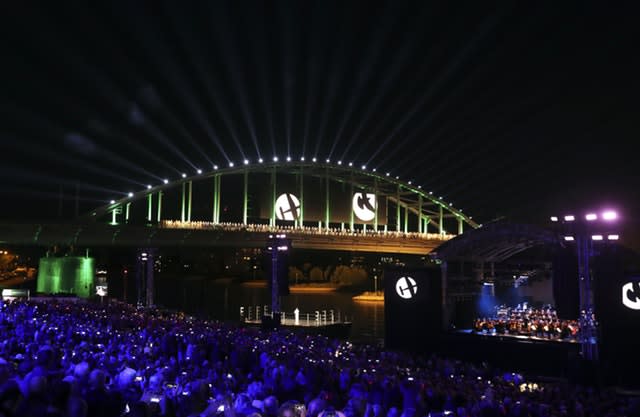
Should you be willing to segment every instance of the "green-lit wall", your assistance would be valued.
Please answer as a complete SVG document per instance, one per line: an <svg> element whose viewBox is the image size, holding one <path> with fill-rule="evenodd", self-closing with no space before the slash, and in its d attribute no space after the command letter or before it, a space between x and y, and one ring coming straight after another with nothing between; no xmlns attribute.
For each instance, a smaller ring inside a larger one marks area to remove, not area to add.
<svg viewBox="0 0 640 417"><path fill-rule="evenodd" d="M75 293L78 297L87 298L92 296L95 291L94 276L95 278L95 263L93 258L81 257L46 257L40 259L37 282L37 293Z"/></svg>

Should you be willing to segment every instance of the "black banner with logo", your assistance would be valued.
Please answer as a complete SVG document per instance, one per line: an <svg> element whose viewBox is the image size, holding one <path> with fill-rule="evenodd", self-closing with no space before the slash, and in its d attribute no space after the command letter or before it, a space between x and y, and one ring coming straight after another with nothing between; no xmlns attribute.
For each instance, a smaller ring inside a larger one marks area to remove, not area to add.
<svg viewBox="0 0 640 417"><path fill-rule="evenodd" d="M415 351L434 345L442 333L442 306L441 273L439 268L397 268L391 267L384 270L385 306L385 348Z"/></svg>

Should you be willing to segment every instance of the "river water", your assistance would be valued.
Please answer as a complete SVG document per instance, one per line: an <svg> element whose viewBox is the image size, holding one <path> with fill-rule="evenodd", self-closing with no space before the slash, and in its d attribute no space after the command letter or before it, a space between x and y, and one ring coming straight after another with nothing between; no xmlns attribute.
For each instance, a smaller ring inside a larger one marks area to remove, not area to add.
<svg viewBox="0 0 640 417"><path fill-rule="evenodd" d="M182 280L160 280L156 282L157 290L156 302L160 305L170 308L182 310L188 313L223 321L240 321L240 307L244 307L246 315L250 306L254 316L256 306L263 310L265 305L270 307L270 294L268 288L247 286L238 283L197 279L184 279ZM300 320L305 322L307 313L313 322L316 311L326 310L328 318L332 309L336 318L340 317L352 322L350 340L378 344L384 340L384 304L379 302L357 302L351 299L354 294L350 293L332 291L319 293L295 293L281 297L281 310L291 317L297 307L300 312Z"/></svg>

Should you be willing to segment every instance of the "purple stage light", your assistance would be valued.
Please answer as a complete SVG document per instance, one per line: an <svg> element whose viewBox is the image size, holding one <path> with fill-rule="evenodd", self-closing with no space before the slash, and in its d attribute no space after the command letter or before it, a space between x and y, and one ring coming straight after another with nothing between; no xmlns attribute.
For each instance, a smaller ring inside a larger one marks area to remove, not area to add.
<svg viewBox="0 0 640 417"><path fill-rule="evenodd" d="M601 235L592 235L592 239L595 241L599 241L603 240L603 236Z"/></svg>
<svg viewBox="0 0 640 417"><path fill-rule="evenodd" d="M607 238L609 239L607 240L619 240L619 235L617 234L609 234Z"/></svg>
<svg viewBox="0 0 640 417"><path fill-rule="evenodd" d="M593 213L588 213L590 214L586 214L585 219L588 221L594 221L598 219L597 214Z"/></svg>
<svg viewBox="0 0 640 417"><path fill-rule="evenodd" d="M575 216L571 215L565 215L564 218L565 221L570 222L575 220Z"/></svg>
<svg viewBox="0 0 640 417"><path fill-rule="evenodd" d="M617 219L617 214L616 212L611 210L607 210L602 213L602 219L608 221L612 221Z"/></svg>
<svg viewBox="0 0 640 417"><path fill-rule="evenodd" d="M574 237L572 236L565 236L564 239L566 241L574 241Z"/></svg>
<svg viewBox="0 0 640 417"><path fill-rule="evenodd" d="M559 220L557 216L551 216L550 219L552 222L558 222L558 220Z"/></svg>

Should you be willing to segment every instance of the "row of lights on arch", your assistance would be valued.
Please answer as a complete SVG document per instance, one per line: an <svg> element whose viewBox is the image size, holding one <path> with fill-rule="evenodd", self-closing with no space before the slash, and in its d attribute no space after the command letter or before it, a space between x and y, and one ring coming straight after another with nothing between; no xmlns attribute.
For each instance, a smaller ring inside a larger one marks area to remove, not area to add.
<svg viewBox="0 0 640 417"><path fill-rule="evenodd" d="M599 223L603 223L610 224L618 220L618 212L611 210L607 210L599 214L592 212L585 214L584 217L577 217L572 214L565 215L561 218L557 216L551 216L550 219L552 223L563 223L568 228L566 232L570 232L570 227L572 224L588 226L593 225L593 229L601 228L596 226ZM615 233L609 233L605 234L599 233L595 233L590 236L593 241L601 241L606 240L611 241L615 241L619 240L619 234ZM570 242L575 241L576 238L574 234L568 233L563 236L564 240Z"/></svg>
<svg viewBox="0 0 640 417"><path fill-rule="evenodd" d="M246 166L250 165L250 161L248 159L244 159L243 164ZM229 169L235 167L235 163L230 161L228 164ZM310 162L317 163L319 158L313 157ZM274 156L272 160L274 163L279 161L279 157ZM170 181L167 178L163 179L163 184L167 185ZM220 169L219 165L214 164L212 169L216 170ZM293 159L288 155L285 160L290 163ZM181 177L185 180L187 178L187 174L182 172ZM127 195L130 198L134 196L134 192L128 192ZM260 164L264 163L264 159L259 157L258 162ZM342 166L343 162L341 160L337 161L337 166ZM196 172L199 175L203 173L202 169L197 169ZM154 187L150 184L145 187L149 190ZM362 165L361 168L363 171L367 169L366 165ZM299 161L306 162L305 157L301 157ZM348 166L353 167L354 163L349 161ZM331 163L331 159L325 159L327 164ZM386 172L385 176L389 177L391 176L390 172ZM378 170L374 167L371 171L375 173ZM115 200L111 200L109 204L115 204ZM412 182L411 180L406 183L412 186ZM422 185L418 185L417 188L422 189ZM453 203L449 203L449 207L453 207ZM394 178L399 181L399 175ZM427 194L433 195L432 190ZM442 201L442 196L437 198ZM462 212L462 209L457 209L461 212Z"/></svg>

